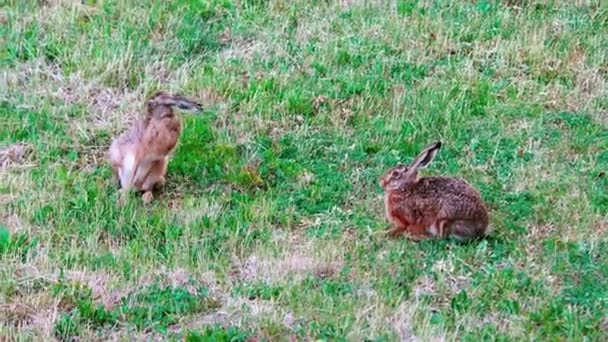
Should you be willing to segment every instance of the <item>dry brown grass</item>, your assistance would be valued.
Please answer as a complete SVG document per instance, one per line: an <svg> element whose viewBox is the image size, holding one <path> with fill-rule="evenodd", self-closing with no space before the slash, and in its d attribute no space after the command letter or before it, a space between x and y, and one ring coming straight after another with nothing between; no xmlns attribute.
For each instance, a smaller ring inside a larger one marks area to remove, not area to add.
<svg viewBox="0 0 608 342"><path fill-rule="evenodd" d="M4 171L11 168L18 167L30 167L34 165L27 162L27 157L31 152L31 148L26 144L22 143L18 143L3 147L0 147L0 171Z"/></svg>
<svg viewBox="0 0 608 342"><path fill-rule="evenodd" d="M81 284L92 290L94 303L116 309L123 299L149 285L184 288L193 293L204 286L221 307L206 314L185 314L165 335L146 332L135 334L122 325L94 330L82 323L80 340L164 340L169 335L216 324L311 339L334 333L349 340L382 338L409 341L456 341L469 332L478 339L486 326L509 339L526 339L532 319L570 287L566 274L552 266L551 242L566 253L601 244L608 233L608 221L600 213L601 196L588 189L587 174L601 172L602 141L582 153L567 145L585 137L565 125L559 129L565 143L549 141L543 115L569 111L587 114L601 125L606 124L606 66L595 34L574 20L591 17L577 6L597 6L597 1L562 2L548 9L542 1L509 1L487 11L483 2L449 3L419 0L410 14L406 2L351 0L315 4L300 0L293 2L277 1L249 6L237 1L230 10L217 1L194 4L192 14L178 7L105 2L88 6L72 1L45 1L26 11L15 6L0 10L0 23L8 23L15 37L0 37L0 43L11 43L13 58L0 72L0 102L25 111L50 115L74 142L66 149L50 131L33 142L9 144L0 148L0 224L11 232L41 239L37 249L22 262L16 255L0 266L1 290L0 320L9 322L10 335L52 341L57 319L73 308L50 293L64 267L68 284ZM155 206L118 208L110 203L114 191L103 165L108 141L142 113L144 98L157 89L189 93L213 114L214 141L207 146L237 148L238 167L216 152L183 161L219 165L215 180L190 179L190 165L174 164L180 181ZM439 174L441 169L474 179L492 202L494 232L489 240L466 246L386 240L382 197L375 178L390 162L412 160L400 148L439 136L453 144L428 174ZM284 178L285 182L250 194L232 183L231 175L242 170ZM501 299L517 301L520 311L507 314L488 294L494 285L504 286ZM552 296L531 294L512 277L521 272ZM471 307L455 313L450 302L465 290ZM559 309L577 313L585 324L607 325L568 304ZM53 63L45 54L63 40L75 51L61 51ZM472 116L466 109L474 102L488 100L484 115ZM582 326L560 315L560 326L580 334ZM487 98L474 99L472 93L480 83L490 85ZM264 299L246 293L251 288L281 292ZM311 114L292 109L294 99L312 105ZM319 143L337 155L326 157L313 152ZM567 338L569 332L556 336L536 332L535 339ZM130 31L150 41L140 45L128 38ZM469 130L475 124L485 125L497 134ZM29 38L27 30L38 22L39 37ZM379 151L362 154L368 143L380 146ZM530 209L516 201L530 194ZM68 148L77 160L60 157ZM482 303L488 308L482 316L475 308ZM284 147L294 148L295 155L283 155ZM384 91L371 86L377 81L387 86ZM274 92L259 86L273 81ZM416 258L415 270L402 267ZM61 152L35 148L46 145Z"/></svg>
<svg viewBox="0 0 608 342"><path fill-rule="evenodd" d="M322 277L330 277L337 273L344 265L343 255L335 250L332 246L326 245L317 246L310 241L306 242L298 238L296 240L290 239L289 243L282 245L286 248L278 255L253 254L244 259L238 259L234 260L234 275L238 281L253 282L263 282L268 284L288 282L297 282L309 276Z"/></svg>
<svg viewBox="0 0 608 342"><path fill-rule="evenodd" d="M130 121L137 117L143 106L141 105L142 91L130 91L113 89L102 85L100 81L86 79L78 73L67 75L56 65L40 60L35 60L8 70L4 75L9 91L6 95L6 100L13 102L22 102L22 106L33 109L38 109L40 104L48 101L66 106L84 106L90 114L83 120L73 120L74 130L82 132L125 125ZM29 93L25 102L21 101L21 95L25 92ZM63 107L54 107L53 112L59 111ZM61 115L59 112L54 115Z"/></svg>

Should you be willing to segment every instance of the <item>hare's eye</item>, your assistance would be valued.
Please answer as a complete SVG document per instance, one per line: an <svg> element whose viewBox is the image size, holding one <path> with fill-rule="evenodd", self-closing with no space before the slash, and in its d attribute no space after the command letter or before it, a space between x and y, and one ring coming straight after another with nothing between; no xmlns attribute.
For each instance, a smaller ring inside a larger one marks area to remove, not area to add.
<svg viewBox="0 0 608 342"><path fill-rule="evenodd" d="M391 176L394 177L398 177L400 173L399 171L395 170L393 172L392 170Z"/></svg>

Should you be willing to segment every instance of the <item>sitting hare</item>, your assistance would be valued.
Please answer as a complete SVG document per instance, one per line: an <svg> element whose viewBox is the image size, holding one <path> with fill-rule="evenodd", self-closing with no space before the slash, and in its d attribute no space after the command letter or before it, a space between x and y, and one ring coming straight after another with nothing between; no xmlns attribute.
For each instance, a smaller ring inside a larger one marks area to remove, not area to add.
<svg viewBox="0 0 608 342"><path fill-rule="evenodd" d="M144 192L142 198L148 204L153 198L152 191L154 187L164 185L169 154L175 148L181 132L181 122L172 109L173 105L186 110L202 109L201 105L183 97L170 95L164 92L156 92L147 102L147 116L134 122L132 126L113 141L109 150L108 157L115 175L118 179L121 192L120 203L124 201L124 197L132 186Z"/></svg>
<svg viewBox="0 0 608 342"><path fill-rule="evenodd" d="M400 164L386 172L380 179L380 184L385 192L385 204L386 214L393 227L389 232L392 237L405 233L413 240L451 237L463 242L485 235L488 225L488 211L479 193L465 181L459 178L439 177L418 177L418 169L426 167L430 163L441 146L439 141L426 147L410 166Z"/></svg>

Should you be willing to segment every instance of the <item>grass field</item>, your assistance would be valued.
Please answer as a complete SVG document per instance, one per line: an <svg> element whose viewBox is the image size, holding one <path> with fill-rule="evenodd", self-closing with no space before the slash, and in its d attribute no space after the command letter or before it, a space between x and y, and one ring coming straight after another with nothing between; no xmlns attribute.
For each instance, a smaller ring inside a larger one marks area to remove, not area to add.
<svg viewBox="0 0 608 342"><path fill-rule="evenodd" d="M608 3L601 1L265 1L261 0L157 1L3 1L0 9L0 340L134 339L243 340L254 337L276 340L561 340L597 341L608 340ZM379 175L399 161L408 162L426 145L440 138L445 146L424 174L462 176L479 189L491 210L491 236L468 245L447 241L414 242L388 238ZM125 207L117 206L117 190L104 156L112 138L142 113L144 100L158 89L182 93L205 104L201 115L183 114L184 132L169 167L167 185L149 206L133 193Z"/></svg>

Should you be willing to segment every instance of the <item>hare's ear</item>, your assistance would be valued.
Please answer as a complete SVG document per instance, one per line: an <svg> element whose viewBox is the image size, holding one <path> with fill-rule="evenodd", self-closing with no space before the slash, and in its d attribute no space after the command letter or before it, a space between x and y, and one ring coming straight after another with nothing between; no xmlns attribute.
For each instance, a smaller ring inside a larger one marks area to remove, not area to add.
<svg viewBox="0 0 608 342"><path fill-rule="evenodd" d="M198 103L184 97L180 96L174 96L170 98L175 102L172 105L176 106L181 109L186 110L200 110L203 108L201 104Z"/></svg>
<svg viewBox="0 0 608 342"><path fill-rule="evenodd" d="M181 109L186 110L202 110L202 105L184 97L178 95L174 96L164 94L161 96L154 97L150 100L150 104L157 106L157 105L170 106L175 106Z"/></svg>
<svg viewBox="0 0 608 342"><path fill-rule="evenodd" d="M430 145L425 148L417 157L411 165L408 173L412 173L412 175L416 173L418 169L427 167L434 158L437 153L441 147L442 143L440 141L436 141Z"/></svg>

